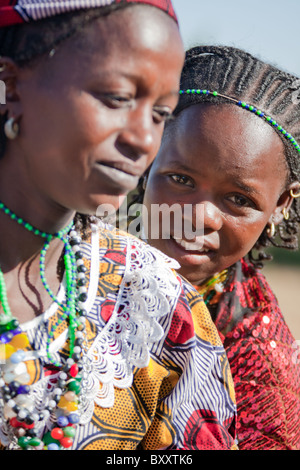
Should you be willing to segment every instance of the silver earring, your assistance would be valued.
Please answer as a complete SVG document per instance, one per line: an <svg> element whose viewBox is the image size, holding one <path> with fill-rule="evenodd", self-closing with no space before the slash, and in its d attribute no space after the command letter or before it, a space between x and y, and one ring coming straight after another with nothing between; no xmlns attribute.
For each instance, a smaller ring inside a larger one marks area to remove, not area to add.
<svg viewBox="0 0 300 470"><path fill-rule="evenodd" d="M148 178L146 174L143 179L142 186L142 188L145 192L146 189L147 181Z"/></svg>
<svg viewBox="0 0 300 470"><path fill-rule="evenodd" d="M3 72L5 69L7 67L3 64L1 65L0 66L0 72ZM3 57L0 56L0 62L2 62L3 58Z"/></svg>
<svg viewBox="0 0 300 470"><path fill-rule="evenodd" d="M273 238L275 234L276 230L275 224L272 222L267 230L267 233L270 238Z"/></svg>
<svg viewBox="0 0 300 470"><path fill-rule="evenodd" d="M8 139L13 140L18 136L19 131L19 127L14 118L10 118L5 122L4 129L5 134Z"/></svg>

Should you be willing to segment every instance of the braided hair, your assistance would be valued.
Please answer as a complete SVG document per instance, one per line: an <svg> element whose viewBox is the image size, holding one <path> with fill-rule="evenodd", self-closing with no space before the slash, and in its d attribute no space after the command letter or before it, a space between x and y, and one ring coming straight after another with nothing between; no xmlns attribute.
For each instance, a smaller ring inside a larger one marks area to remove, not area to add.
<svg viewBox="0 0 300 470"><path fill-rule="evenodd" d="M181 89L201 89L216 90L217 92L248 103L260 109L274 119L291 134L296 140L300 142L300 79L254 57L250 54L237 48L217 46L197 46L190 49L187 53L181 79ZM278 227L278 235L275 239L270 237L265 229L249 256L252 262L272 258L264 252L264 247L271 245L294 250L298 249L298 235L300 219L300 199L295 199L290 209L290 216L288 220L283 220ZM289 174L287 184L300 181L300 154L282 135L279 131L274 128L283 142L287 168ZM209 95L183 94L175 111L175 115L190 105L207 102L217 105L226 102L226 99ZM258 253L258 259L254 259L254 251Z"/></svg>

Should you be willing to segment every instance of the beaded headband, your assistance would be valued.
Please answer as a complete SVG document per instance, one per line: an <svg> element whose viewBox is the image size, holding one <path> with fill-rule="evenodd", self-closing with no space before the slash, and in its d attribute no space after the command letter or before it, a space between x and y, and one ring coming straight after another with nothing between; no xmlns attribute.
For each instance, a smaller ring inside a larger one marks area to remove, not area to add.
<svg viewBox="0 0 300 470"><path fill-rule="evenodd" d="M226 99L234 103L240 107L249 111L263 119L275 128L293 145L296 150L300 153L300 145L291 134L287 132L284 128L271 117L255 107L242 101L236 99L219 93L216 91L205 90L199 89L189 89L185 90L180 90L179 93L181 95L185 94L192 95L210 95L216 97L218 96Z"/></svg>

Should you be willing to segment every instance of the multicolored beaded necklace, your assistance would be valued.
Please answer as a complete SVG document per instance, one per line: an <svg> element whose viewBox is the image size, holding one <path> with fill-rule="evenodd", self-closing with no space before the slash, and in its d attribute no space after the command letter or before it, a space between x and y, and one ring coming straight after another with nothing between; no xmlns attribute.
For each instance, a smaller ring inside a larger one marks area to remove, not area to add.
<svg viewBox="0 0 300 470"><path fill-rule="evenodd" d="M40 274L43 285L52 299L61 307L63 314L53 326L48 334L46 352L49 363L58 368L58 380L46 407L41 411L37 410L30 396L31 389L30 382L31 378L26 363L26 353L30 349L29 340L10 310L3 273L0 268L0 300L3 311L0 315L0 362L1 366L0 389L0 404L2 399L2 413L0 413L0 421L9 423L14 440L21 449L56 450L71 448L76 431L76 426L79 422L78 405L81 391L81 378L80 373L81 367L82 345L84 340L85 318L84 302L87 297L85 270L82 253L80 249L81 238L74 229L73 222L53 235L39 230L23 220L0 202L0 209L12 219L29 231L46 240L40 255ZM45 275L45 256L50 243L55 238L60 239L64 245L64 259L66 286L66 298L65 303L60 303L49 287ZM68 323L69 343L69 356L63 365L57 362L50 351L50 346L57 328L66 319ZM50 419L54 424L53 428L41 437L46 422Z"/></svg>
<svg viewBox="0 0 300 470"><path fill-rule="evenodd" d="M226 269L212 277L199 286L195 286L196 290L203 296L204 301L207 306L216 304L219 300L223 292L224 288L224 284L227 278L228 273L228 269Z"/></svg>

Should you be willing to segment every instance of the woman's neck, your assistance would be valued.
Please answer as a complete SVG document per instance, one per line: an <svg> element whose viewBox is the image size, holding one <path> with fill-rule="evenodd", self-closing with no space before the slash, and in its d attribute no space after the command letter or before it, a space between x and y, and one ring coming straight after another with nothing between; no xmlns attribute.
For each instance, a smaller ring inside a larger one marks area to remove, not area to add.
<svg viewBox="0 0 300 470"><path fill-rule="evenodd" d="M21 164L27 160L23 154L17 156L7 154L0 161L0 201L6 205L11 211L26 222L40 230L52 234L59 231L69 224L75 215L75 211L67 208L58 202L34 181L33 182L25 163ZM1 217L0 222L0 231L4 230L7 231L6 228L9 217L5 218ZM11 229L18 235L17 223L15 223L15 230L11 224ZM20 232L20 236L27 231L23 229ZM18 161L22 162L18 165ZM53 182L54 187L56 182Z"/></svg>
<svg viewBox="0 0 300 470"><path fill-rule="evenodd" d="M34 230L37 229L42 232L52 234L56 233L66 227L73 218L74 214L70 218L65 216L53 222L49 219L41 218L39 222L36 213L34 217L27 219L19 213L11 212L19 218L14 220L6 213L0 209L0 262L3 272L11 270L19 264L24 262L39 254L45 242L45 238L42 237ZM60 243L51 242L50 250L59 250ZM32 228L30 230L26 228L23 223L20 223L20 218ZM32 223L32 219L38 220L36 224Z"/></svg>
<svg viewBox="0 0 300 470"><path fill-rule="evenodd" d="M40 254L46 240L34 229L51 234L56 233L66 227L75 214L63 212L54 217L54 211L43 212L42 214L35 212L25 204L17 210L13 211L5 205L0 204L0 264L4 277L9 305L15 316L21 322L25 322L34 318L44 312L52 302L42 282L40 270ZM48 284L53 292L57 292L62 279L63 269L60 269L64 246L61 240L55 237L51 242L47 250L47 255L45 259L45 273Z"/></svg>

